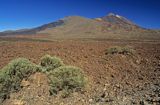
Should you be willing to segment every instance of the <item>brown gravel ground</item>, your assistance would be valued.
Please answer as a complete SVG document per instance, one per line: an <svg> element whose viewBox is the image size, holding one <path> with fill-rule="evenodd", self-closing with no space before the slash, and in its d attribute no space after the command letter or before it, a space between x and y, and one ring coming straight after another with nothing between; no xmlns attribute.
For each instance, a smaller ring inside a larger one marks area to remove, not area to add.
<svg viewBox="0 0 160 105"><path fill-rule="evenodd" d="M88 85L84 91L79 93L74 93L69 97L64 99L59 96L50 96L49 91L48 80L45 74L37 73L31 76L28 80L23 81L28 84L23 87L19 92L11 94L11 97L3 102L3 105L160 105L160 42L156 41L133 41L111 40L85 40L81 41L75 40L70 40L48 42L34 41L0 41L0 68L4 67L9 61L18 57L24 57L30 59L33 63L39 64L40 58L46 54L54 55L59 57L63 60L65 64L77 66L83 69L89 81ZM132 55L123 55L119 54L109 55L105 55L105 51L108 47L115 46L127 46L125 45L131 46L136 52Z"/></svg>

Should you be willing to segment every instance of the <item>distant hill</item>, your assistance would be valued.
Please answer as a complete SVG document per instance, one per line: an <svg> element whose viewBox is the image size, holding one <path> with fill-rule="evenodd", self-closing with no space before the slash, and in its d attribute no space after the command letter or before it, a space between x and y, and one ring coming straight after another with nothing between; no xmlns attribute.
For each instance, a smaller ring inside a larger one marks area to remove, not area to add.
<svg viewBox="0 0 160 105"><path fill-rule="evenodd" d="M54 22L46 24L45 24L41 26L34 28L30 29L26 29L14 30L9 30L2 32L0 32L0 35L4 36L7 35L24 35L35 34L40 31L47 29L56 27L64 24L65 23L61 20L59 20Z"/></svg>
<svg viewBox="0 0 160 105"><path fill-rule="evenodd" d="M141 27L132 22L126 18L116 14L111 13L105 16L93 19L86 18L78 16L69 16L54 22L37 27L36 28L28 29L21 30L11 31L0 32L1 37L2 36L9 35L30 35L47 34L47 36L46 37L50 39L66 39L89 38L108 39L160 39L160 32L159 30L155 30L147 29Z"/></svg>

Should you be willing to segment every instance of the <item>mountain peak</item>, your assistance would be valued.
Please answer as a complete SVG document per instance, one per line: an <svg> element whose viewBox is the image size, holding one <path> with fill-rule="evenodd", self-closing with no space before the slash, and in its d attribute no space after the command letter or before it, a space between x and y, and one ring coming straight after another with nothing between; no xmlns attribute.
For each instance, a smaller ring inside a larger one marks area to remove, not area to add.
<svg viewBox="0 0 160 105"><path fill-rule="evenodd" d="M126 18L117 14L113 13L109 13L107 16L101 17L101 19L107 22L109 22L117 25L121 24L122 25L134 25L135 27L135 24Z"/></svg>
<svg viewBox="0 0 160 105"><path fill-rule="evenodd" d="M112 17L123 18L123 17L117 14L113 13L109 13L106 17Z"/></svg>
<svg viewBox="0 0 160 105"><path fill-rule="evenodd" d="M115 14L114 13L110 13L106 16L115 16Z"/></svg>

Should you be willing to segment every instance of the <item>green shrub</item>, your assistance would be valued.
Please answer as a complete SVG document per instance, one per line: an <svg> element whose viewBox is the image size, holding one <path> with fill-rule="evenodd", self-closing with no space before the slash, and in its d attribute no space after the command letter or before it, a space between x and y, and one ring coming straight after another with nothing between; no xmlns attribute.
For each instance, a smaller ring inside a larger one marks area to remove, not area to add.
<svg viewBox="0 0 160 105"><path fill-rule="evenodd" d="M134 54L135 52L135 50L128 46L126 46L122 48L122 54Z"/></svg>
<svg viewBox="0 0 160 105"><path fill-rule="evenodd" d="M8 97L9 93L12 92L19 90L21 88L20 85L23 78L27 78L29 76L33 73L39 70L39 67L36 65L32 63L28 60L24 58L19 58L17 59L16 59L12 61L5 67L0 71L0 99L2 100Z"/></svg>
<svg viewBox="0 0 160 105"><path fill-rule="evenodd" d="M42 57L40 65L37 65L24 58L20 58L13 60L6 66L1 70L0 71L0 103L7 98L9 98L10 93L18 91L21 87L21 83L23 79L27 78L32 74L38 71L49 71L45 73L47 73L50 81L50 88L51 86L50 93L53 94L57 94L60 90L62 93L62 97L66 97L72 92L81 90L85 85L86 83L86 79L83 73L80 68L75 67L71 66L64 66L63 62L59 58L55 57L52 57L48 55L47 55L43 57Z"/></svg>
<svg viewBox="0 0 160 105"><path fill-rule="evenodd" d="M126 55L127 54L133 54L135 51L130 47L126 46L124 47L115 46L111 47L106 50L106 54L122 54Z"/></svg>
<svg viewBox="0 0 160 105"><path fill-rule="evenodd" d="M40 64L42 67L44 71L49 71L64 65L62 60L60 58L53 56L55 57L51 57L50 55L45 55L45 56L41 58L41 60Z"/></svg>
<svg viewBox="0 0 160 105"><path fill-rule="evenodd" d="M49 74L50 84L51 88L50 91L51 95L56 94L60 91L64 92L63 97L67 97L65 96L68 95L72 92L75 91L79 91L84 87L86 83L86 79L83 73L80 68L75 67L71 66L63 66L58 68L57 68L51 72Z"/></svg>
<svg viewBox="0 0 160 105"><path fill-rule="evenodd" d="M114 47L109 47L111 48L107 49L107 54L114 54L121 53L122 52L122 48L117 46L112 46Z"/></svg>

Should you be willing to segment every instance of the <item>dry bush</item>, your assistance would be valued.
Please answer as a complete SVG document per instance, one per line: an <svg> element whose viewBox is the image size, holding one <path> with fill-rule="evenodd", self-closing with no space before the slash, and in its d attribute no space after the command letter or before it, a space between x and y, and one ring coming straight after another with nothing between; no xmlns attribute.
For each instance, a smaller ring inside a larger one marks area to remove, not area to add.
<svg viewBox="0 0 160 105"><path fill-rule="evenodd" d="M60 58L53 56L53 57L49 55L45 55L45 56L41 58L41 60L40 64L43 69L43 71L49 71L64 65L62 60Z"/></svg>
<svg viewBox="0 0 160 105"><path fill-rule="evenodd" d="M135 52L135 50L128 46L122 47L117 46L113 46L113 47L108 48L105 53L106 54L119 54L128 55L126 54L130 55L128 54L134 54Z"/></svg>
<svg viewBox="0 0 160 105"><path fill-rule="evenodd" d="M24 58L20 58L13 60L6 66L0 71L0 100L2 101L8 97L11 92L14 92L20 89L21 88L20 84L23 79L28 77L35 72L40 70L40 68L39 67L28 60Z"/></svg>
<svg viewBox="0 0 160 105"><path fill-rule="evenodd" d="M72 92L76 91L80 91L81 89L85 87L87 79L86 81L86 79L81 69L76 67L70 66L64 66L57 68L51 72L49 74L50 84L51 88L50 91L51 95L56 94L60 91L64 92L63 93L63 97L67 96L68 95Z"/></svg>

